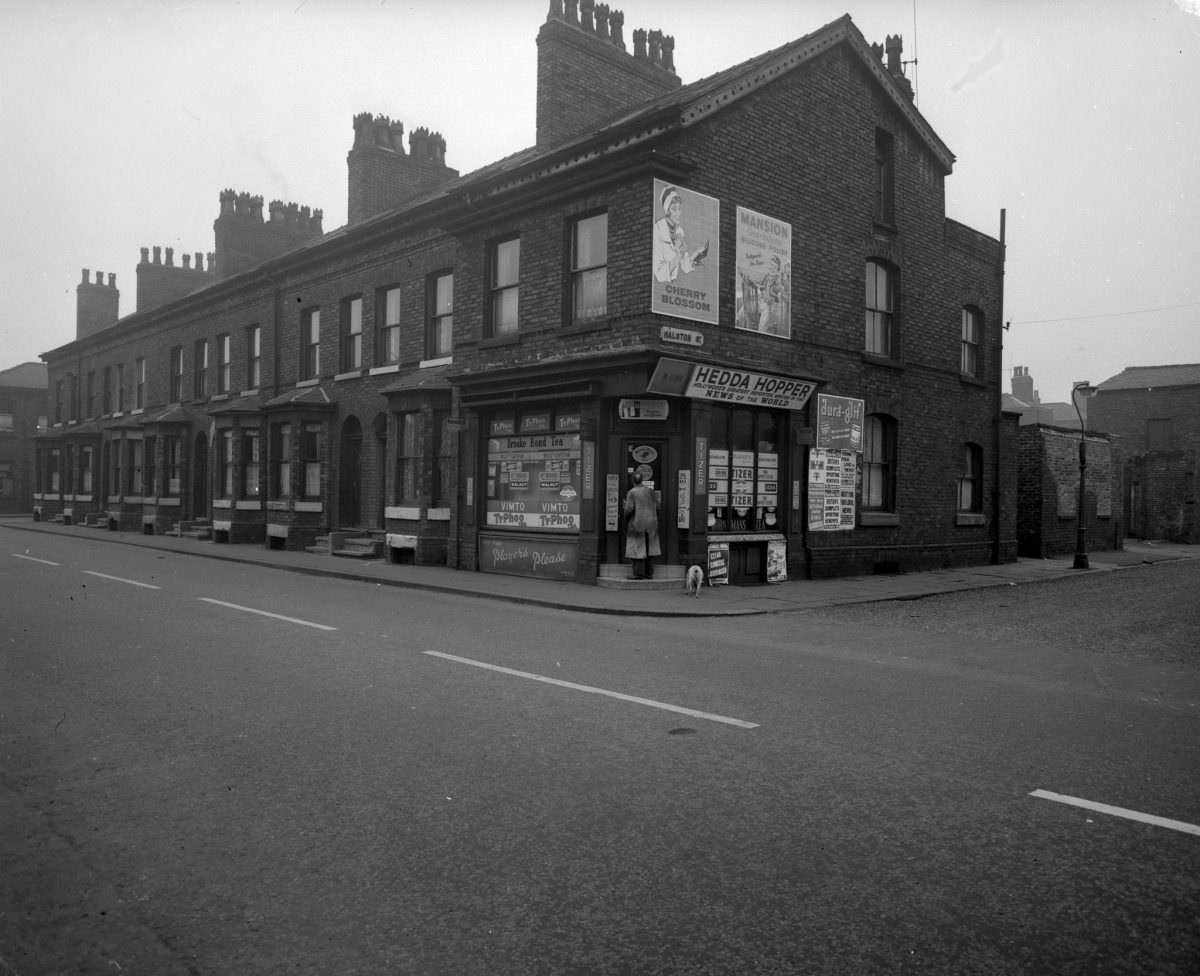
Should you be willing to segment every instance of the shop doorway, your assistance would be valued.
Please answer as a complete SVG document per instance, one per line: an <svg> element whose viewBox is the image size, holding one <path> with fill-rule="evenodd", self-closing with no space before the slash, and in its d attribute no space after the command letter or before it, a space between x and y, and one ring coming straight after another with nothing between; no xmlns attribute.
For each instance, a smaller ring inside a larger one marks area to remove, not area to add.
<svg viewBox="0 0 1200 976"><path fill-rule="evenodd" d="M659 536L662 555L654 558L659 562L670 561L670 554L674 553L672 524L673 512L672 498L666 484L668 474L667 461L667 443L666 439L641 438L623 440L621 451L621 478L620 557L622 562L626 562L626 522L623 511L625 495L633 485L633 474L641 473L643 483L651 487L655 492L658 504Z"/></svg>
<svg viewBox="0 0 1200 976"><path fill-rule="evenodd" d="M339 502L338 513L340 522L343 527L358 527L362 516L361 495L362 453L363 436L361 424L356 417L349 417L343 424L341 430L339 454L340 458L339 473Z"/></svg>

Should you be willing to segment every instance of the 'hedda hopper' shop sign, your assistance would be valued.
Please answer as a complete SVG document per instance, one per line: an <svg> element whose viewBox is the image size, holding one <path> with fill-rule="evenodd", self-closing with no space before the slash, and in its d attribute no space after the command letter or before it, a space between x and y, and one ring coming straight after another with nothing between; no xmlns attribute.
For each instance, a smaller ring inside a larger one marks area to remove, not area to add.
<svg viewBox="0 0 1200 976"><path fill-rule="evenodd" d="M774 374L709 364L700 364L661 357L647 386L647 392L751 406L796 410L802 410L815 389L814 381Z"/></svg>

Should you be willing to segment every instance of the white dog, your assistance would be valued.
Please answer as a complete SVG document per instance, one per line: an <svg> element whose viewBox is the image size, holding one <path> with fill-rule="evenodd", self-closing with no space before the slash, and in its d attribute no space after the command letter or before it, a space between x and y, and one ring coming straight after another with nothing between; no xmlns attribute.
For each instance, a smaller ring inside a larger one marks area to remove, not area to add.
<svg viewBox="0 0 1200 976"><path fill-rule="evenodd" d="M698 598L700 594L700 589L704 582L705 575L701 565L695 564L689 567L686 573L686 590L689 595Z"/></svg>

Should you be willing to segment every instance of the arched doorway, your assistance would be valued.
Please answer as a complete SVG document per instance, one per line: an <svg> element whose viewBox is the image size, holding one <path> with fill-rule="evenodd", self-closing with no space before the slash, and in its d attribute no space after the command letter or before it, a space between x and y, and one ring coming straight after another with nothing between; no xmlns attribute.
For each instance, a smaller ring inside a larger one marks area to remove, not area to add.
<svg viewBox="0 0 1200 976"><path fill-rule="evenodd" d="M339 452L339 491L338 516L341 527L360 527L362 515L361 495L362 469L362 448L363 436L361 424L356 417L347 417L341 428Z"/></svg>
<svg viewBox="0 0 1200 976"><path fill-rule="evenodd" d="M208 440L206 434L202 432L197 435L194 444L193 463L192 498L192 517L198 519L208 518L209 512L208 459Z"/></svg>

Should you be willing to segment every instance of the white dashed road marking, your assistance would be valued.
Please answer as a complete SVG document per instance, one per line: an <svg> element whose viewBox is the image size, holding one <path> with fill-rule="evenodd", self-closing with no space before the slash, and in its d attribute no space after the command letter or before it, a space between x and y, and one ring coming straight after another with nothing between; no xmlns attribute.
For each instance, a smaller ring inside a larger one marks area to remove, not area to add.
<svg viewBox="0 0 1200 976"><path fill-rule="evenodd" d="M1161 817L1132 810L1038 789L1028 795L1078 807L1100 813L1200 836L1200 826L1185 822Z"/></svg>
<svg viewBox="0 0 1200 976"><path fill-rule="evenodd" d="M210 598L197 598L203 602L217 605L270 618L326 631L334 631L338 628L301 619Z"/></svg>
<svg viewBox="0 0 1200 976"><path fill-rule="evenodd" d="M162 589L159 586L119 577L98 572L85 570L84 573L94 576L131 585L155 590Z"/></svg>
<svg viewBox="0 0 1200 976"><path fill-rule="evenodd" d="M604 696L619 700L681 714L691 717L748 729L757 728L758 724L738 719L603 689L569 682L532 673L525 672L436 651L425 651L424 654L450 661L500 673L553 685L577 691Z"/></svg>
<svg viewBox="0 0 1200 976"><path fill-rule="evenodd" d="M51 566L59 567L62 564L22 554L15 553L11 554L16 558L19 558Z"/></svg>

